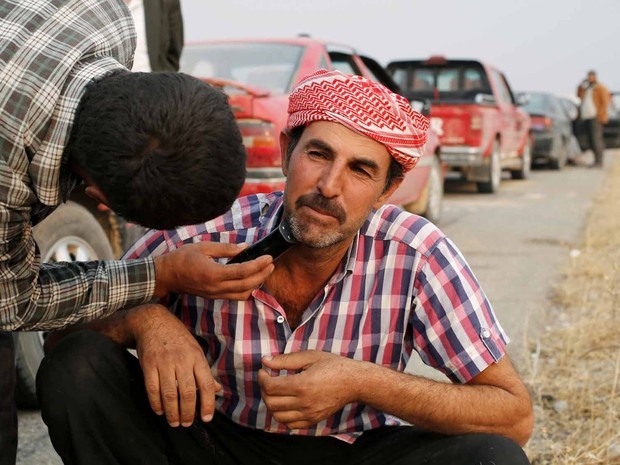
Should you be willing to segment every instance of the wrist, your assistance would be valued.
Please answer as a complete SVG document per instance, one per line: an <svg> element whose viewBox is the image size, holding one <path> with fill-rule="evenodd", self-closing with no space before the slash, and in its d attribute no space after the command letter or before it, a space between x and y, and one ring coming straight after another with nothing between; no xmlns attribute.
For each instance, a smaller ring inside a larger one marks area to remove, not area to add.
<svg viewBox="0 0 620 465"><path fill-rule="evenodd" d="M172 285L173 277L172 268L169 264L168 253L155 258L154 262L155 268L155 284L154 297L160 299L172 292Z"/></svg>
<svg viewBox="0 0 620 465"><path fill-rule="evenodd" d="M143 333L149 330L147 329L161 318L169 315L170 314L167 308L157 304L145 304L128 311L126 317L125 317L128 336L135 344Z"/></svg>

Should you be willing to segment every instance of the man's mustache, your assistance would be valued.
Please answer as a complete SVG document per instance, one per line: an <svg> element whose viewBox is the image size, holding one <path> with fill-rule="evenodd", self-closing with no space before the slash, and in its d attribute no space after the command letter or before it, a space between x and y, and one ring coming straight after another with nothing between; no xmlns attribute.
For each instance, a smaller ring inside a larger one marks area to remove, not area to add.
<svg viewBox="0 0 620 465"><path fill-rule="evenodd" d="M344 224L346 220L346 213L340 204L336 201L328 199L319 194L309 194L301 196L297 199L296 204L297 209L303 206L312 208L328 214L336 218L340 224Z"/></svg>

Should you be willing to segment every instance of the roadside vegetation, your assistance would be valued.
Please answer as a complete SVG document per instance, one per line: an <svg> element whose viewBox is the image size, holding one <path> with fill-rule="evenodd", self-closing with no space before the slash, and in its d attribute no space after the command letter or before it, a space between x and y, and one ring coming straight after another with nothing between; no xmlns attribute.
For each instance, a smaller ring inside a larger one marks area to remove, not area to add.
<svg viewBox="0 0 620 465"><path fill-rule="evenodd" d="M562 279L554 289L548 323L539 341L533 342L529 348L529 373L523 373L531 392L535 408L536 424L534 435L526 447L526 451L533 465L592 465L597 464L620 465L620 159L617 155L595 200L580 243L570 253L570 262Z"/></svg>

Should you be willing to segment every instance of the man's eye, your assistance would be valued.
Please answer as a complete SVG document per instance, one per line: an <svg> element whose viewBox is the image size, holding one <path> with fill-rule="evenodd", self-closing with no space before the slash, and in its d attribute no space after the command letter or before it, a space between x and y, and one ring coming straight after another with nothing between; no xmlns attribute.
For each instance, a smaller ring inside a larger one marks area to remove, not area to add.
<svg viewBox="0 0 620 465"><path fill-rule="evenodd" d="M360 175L364 176L365 177L371 177L371 174L363 168L361 167L353 167L353 171Z"/></svg>
<svg viewBox="0 0 620 465"><path fill-rule="evenodd" d="M325 154L323 152L315 151L314 152L313 150L308 152L308 155L315 158L325 158Z"/></svg>

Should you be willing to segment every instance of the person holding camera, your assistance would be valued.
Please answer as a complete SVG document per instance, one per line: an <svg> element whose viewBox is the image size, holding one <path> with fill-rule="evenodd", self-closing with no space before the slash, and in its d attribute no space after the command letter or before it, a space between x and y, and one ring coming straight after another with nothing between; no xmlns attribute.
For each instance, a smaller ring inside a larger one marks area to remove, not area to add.
<svg viewBox="0 0 620 465"><path fill-rule="evenodd" d="M594 162L592 167L602 167L603 161L604 143L602 125L606 124L608 120L608 107L610 99L610 93L604 85L598 82L596 72L592 70L587 73L587 78L583 80L577 89L577 96L581 99L580 112L580 118L583 122L588 137L589 145L594 153Z"/></svg>

